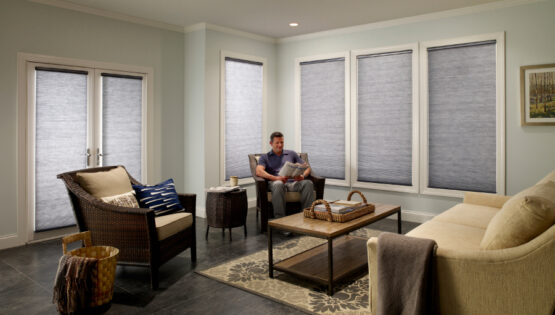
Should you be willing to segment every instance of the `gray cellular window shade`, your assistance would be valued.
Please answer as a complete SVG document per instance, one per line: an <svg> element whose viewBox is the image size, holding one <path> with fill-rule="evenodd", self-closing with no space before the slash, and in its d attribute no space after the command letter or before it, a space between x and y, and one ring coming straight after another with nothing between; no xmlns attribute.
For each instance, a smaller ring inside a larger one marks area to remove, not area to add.
<svg viewBox="0 0 555 315"><path fill-rule="evenodd" d="M357 84L358 93L357 97L358 107L357 117L358 123L357 140L357 159L357 181L412 186L412 85L412 50L397 52L357 56L358 77Z"/></svg>
<svg viewBox="0 0 555 315"><path fill-rule="evenodd" d="M489 41L457 45L428 48L429 122L428 147L429 162L428 186L432 188L487 192L496 193L496 48L495 41Z"/></svg>
<svg viewBox="0 0 555 315"><path fill-rule="evenodd" d="M345 180L345 58L334 59L305 62L300 63L300 94L301 110L301 151L308 153L311 166L315 173L326 178Z"/></svg>
<svg viewBox="0 0 555 315"><path fill-rule="evenodd" d="M37 68L35 77L36 83L36 94L35 109L36 113L35 138L35 231L41 231L73 225L75 221L67 191L62 181L56 178L57 173L86 168L87 127L87 72L82 72Z"/></svg>
<svg viewBox="0 0 555 315"><path fill-rule="evenodd" d="M237 176L241 178L252 177L247 155L260 152L262 147L263 81L263 67L262 63L226 58L225 63L225 179L228 180L230 176Z"/></svg>
<svg viewBox="0 0 555 315"><path fill-rule="evenodd" d="M102 73L102 137L103 155L102 159L103 165L123 165L134 178L140 181L141 177L142 128L142 78L138 77L107 74Z"/></svg>

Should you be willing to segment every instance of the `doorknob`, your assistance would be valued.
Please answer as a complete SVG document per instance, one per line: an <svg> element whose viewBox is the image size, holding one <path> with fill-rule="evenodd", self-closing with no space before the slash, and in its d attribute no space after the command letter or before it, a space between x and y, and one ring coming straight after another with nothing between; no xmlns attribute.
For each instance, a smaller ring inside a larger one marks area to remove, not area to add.
<svg viewBox="0 0 555 315"><path fill-rule="evenodd" d="M102 152L101 154L99 148L97 148L96 157L96 162L97 166L100 166L100 160L103 155Z"/></svg>

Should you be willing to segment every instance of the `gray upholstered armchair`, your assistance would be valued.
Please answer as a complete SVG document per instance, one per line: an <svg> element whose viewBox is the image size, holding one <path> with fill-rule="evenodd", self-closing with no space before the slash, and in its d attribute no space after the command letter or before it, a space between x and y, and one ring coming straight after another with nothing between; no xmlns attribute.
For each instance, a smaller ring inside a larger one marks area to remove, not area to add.
<svg viewBox="0 0 555 315"><path fill-rule="evenodd" d="M268 219L274 216L271 200L271 194L268 190L267 180L256 175L256 168L259 158L262 154L260 153L256 154L249 154L249 161L252 175L255 181L257 198L257 219L260 211L261 223L261 232L265 232L267 228ZM300 193L296 192L286 192L286 213L290 214L301 211ZM314 175L313 170L307 179L313 182L315 193L315 199L323 199L325 182L325 178ZM304 161L309 162L307 153L300 153L299 155Z"/></svg>

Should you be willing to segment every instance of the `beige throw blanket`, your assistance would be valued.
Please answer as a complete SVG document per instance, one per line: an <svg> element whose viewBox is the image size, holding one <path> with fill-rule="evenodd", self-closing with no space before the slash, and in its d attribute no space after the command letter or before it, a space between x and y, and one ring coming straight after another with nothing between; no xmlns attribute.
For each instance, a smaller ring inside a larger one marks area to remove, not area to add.
<svg viewBox="0 0 555 315"><path fill-rule="evenodd" d="M55 278L52 302L56 304L58 312L62 314L72 314L89 307L92 288L92 278L93 270L97 265L98 260L94 258L87 258L75 256L65 255L60 258L57 273Z"/></svg>
<svg viewBox="0 0 555 315"><path fill-rule="evenodd" d="M415 238L392 233L383 233L378 237L377 256L378 282L377 315L402 315L433 314L432 290L432 260L436 244L434 240Z"/></svg>

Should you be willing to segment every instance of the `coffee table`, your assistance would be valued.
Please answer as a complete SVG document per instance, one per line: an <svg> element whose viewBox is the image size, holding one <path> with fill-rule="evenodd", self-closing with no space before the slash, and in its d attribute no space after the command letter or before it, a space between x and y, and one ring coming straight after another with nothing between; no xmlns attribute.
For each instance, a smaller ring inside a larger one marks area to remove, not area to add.
<svg viewBox="0 0 555 315"><path fill-rule="evenodd" d="M333 288L335 283L356 273L367 267L366 243L368 239L349 235L348 233L394 214L398 214L398 233L401 234L401 206L393 205L375 204L375 211L347 222L341 223L315 219L305 218L302 212L270 221L268 225L268 246L269 274L270 278L274 277L274 269L321 284L328 286L327 295L333 295ZM327 239L327 244L320 245L276 263L273 262L272 230L279 230L291 232L298 234Z"/></svg>

